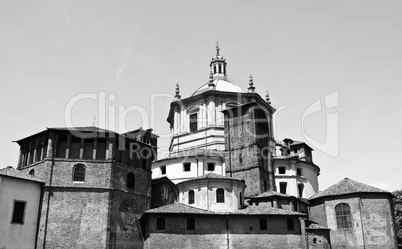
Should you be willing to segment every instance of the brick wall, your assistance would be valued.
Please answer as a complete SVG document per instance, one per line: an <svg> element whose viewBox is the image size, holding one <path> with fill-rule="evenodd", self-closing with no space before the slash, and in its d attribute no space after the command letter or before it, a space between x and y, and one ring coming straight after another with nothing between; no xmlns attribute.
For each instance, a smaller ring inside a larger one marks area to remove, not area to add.
<svg viewBox="0 0 402 249"><path fill-rule="evenodd" d="M145 239L145 248L209 248L228 248L246 248L272 248L285 249L303 248L300 224L297 218L293 217L295 226L295 230L291 231L287 230L287 220L291 217L281 216L256 216L240 215L236 216L212 215L198 215L194 216L182 214L174 215L148 214L148 232ZM156 230L156 217L164 217L166 220L166 230ZM196 230L186 230L186 218L192 217L196 219ZM259 219L267 219L267 230L260 230Z"/></svg>
<svg viewBox="0 0 402 249"><path fill-rule="evenodd" d="M100 191L84 191L76 189L63 190L62 188L53 188L49 208L49 213L47 225L46 244L46 248L105 248L108 240L107 232L107 228L109 197L109 193ZM46 223L46 215L48 196L49 192L45 191L42 208L38 239L38 248L44 248L44 235Z"/></svg>
<svg viewBox="0 0 402 249"><path fill-rule="evenodd" d="M331 229L330 235L333 248L396 248L394 224L393 221L393 215L391 211L390 197L386 194L366 194L347 196L333 197L329 197L325 199L321 199L321 202L315 201L311 203L310 211L311 219ZM349 205L351 214L352 227L348 229L338 229L336 219L335 206L341 203L345 203Z"/></svg>

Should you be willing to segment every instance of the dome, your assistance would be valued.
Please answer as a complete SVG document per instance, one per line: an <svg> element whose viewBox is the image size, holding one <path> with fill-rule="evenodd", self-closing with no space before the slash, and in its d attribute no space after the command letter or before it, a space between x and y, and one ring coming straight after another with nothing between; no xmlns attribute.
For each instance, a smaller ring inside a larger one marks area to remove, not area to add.
<svg viewBox="0 0 402 249"><path fill-rule="evenodd" d="M233 83L223 79L217 79L213 81L213 82L215 86L215 91L229 92L244 93L244 92L240 87ZM208 84L210 83L206 83L195 91L192 95L193 96L200 94L209 90L210 90Z"/></svg>

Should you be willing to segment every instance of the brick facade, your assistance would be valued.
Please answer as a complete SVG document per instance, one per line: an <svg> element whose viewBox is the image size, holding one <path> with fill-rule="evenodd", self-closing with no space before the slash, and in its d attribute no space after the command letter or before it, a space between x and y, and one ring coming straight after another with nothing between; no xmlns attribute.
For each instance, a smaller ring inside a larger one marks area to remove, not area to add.
<svg viewBox="0 0 402 249"><path fill-rule="evenodd" d="M247 215L182 215L150 214L147 223L148 232L145 236L144 248L202 248L208 249L215 248L267 248L290 249L304 248L301 233L300 221L295 217ZM166 221L166 230L156 230L156 218L164 217ZM186 230L186 218L195 218L196 225L195 230ZM293 219L295 225L294 230L287 230L287 219ZM260 219L267 219L267 230L260 230Z"/></svg>
<svg viewBox="0 0 402 249"><path fill-rule="evenodd" d="M21 145L21 152L19 170L26 172L32 172L38 177L45 181L44 191L38 236L37 248L141 248L143 241L139 221L142 214L151 207L151 163L155 155L154 148L151 144L147 144L142 141L152 142L152 139L131 138L110 132L99 133L99 128L88 127L78 133L71 132L65 129L50 129L17 142ZM83 168L84 173L80 178L75 176L77 167ZM47 154L43 153L44 149L38 141L48 141L46 148ZM79 137L86 134L89 128L93 137ZM133 176L129 185L129 173ZM138 133L133 132L129 135Z"/></svg>

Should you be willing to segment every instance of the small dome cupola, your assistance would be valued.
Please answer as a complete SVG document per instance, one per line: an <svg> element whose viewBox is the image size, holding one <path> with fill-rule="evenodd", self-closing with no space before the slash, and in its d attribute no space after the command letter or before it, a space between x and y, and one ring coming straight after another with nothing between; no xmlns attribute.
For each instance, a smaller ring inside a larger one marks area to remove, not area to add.
<svg viewBox="0 0 402 249"><path fill-rule="evenodd" d="M227 64L225 59L220 55L220 48L218 42L216 44L216 56L213 58L212 59L210 65L211 71L213 74L213 78L214 80L218 79L222 79L227 80L226 67Z"/></svg>

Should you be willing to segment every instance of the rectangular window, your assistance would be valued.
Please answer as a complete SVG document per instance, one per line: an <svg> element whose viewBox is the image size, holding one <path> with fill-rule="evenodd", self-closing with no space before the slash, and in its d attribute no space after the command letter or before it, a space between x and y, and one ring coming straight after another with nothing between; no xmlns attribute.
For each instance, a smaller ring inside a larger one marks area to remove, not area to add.
<svg viewBox="0 0 402 249"><path fill-rule="evenodd" d="M279 183L280 187L280 193L285 194L286 194L287 183L285 182L281 182Z"/></svg>
<svg viewBox="0 0 402 249"><path fill-rule="evenodd" d="M207 166L207 170L210 171L214 171L215 169L215 163L208 163Z"/></svg>
<svg viewBox="0 0 402 249"><path fill-rule="evenodd" d="M287 230L294 230L294 220L292 219L288 219L287 222Z"/></svg>
<svg viewBox="0 0 402 249"><path fill-rule="evenodd" d="M183 171L187 172L191 171L191 163L183 163Z"/></svg>
<svg viewBox="0 0 402 249"><path fill-rule="evenodd" d="M297 176L302 176L302 169L301 168L297 168Z"/></svg>
<svg viewBox="0 0 402 249"><path fill-rule="evenodd" d="M279 167L278 170L279 170L279 174L285 174L286 172L286 167Z"/></svg>
<svg viewBox="0 0 402 249"><path fill-rule="evenodd" d="M265 219L261 219L259 220L260 224L260 230L267 230L267 220Z"/></svg>
<svg viewBox="0 0 402 249"><path fill-rule="evenodd" d="M193 114L191 114L190 117L190 132L196 132L198 129L197 123L198 125L197 113Z"/></svg>
<svg viewBox="0 0 402 249"><path fill-rule="evenodd" d="M166 166L160 166L160 170L162 175L165 175L166 173Z"/></svg>
<svg viewBox="0 0 402 249"><path fill-rule="evenodd" d="M11 222L14 223L24 224L24 218L26 202L22 201L16 201L15 199L14 204L14 206L12 218Z"/></svg>
<svg viewBox="0 0 402 249"><path fill-rule="evenodd" d="M186 229L189 230L195 230L195 218L187 218L186 221Z"/></svg>
<svg viewBox="0 0 402 249"><path fill-rule="evenodd" d="M165 218L156 218L156 229L159 230L165 230L166 225Z"/></svg>

